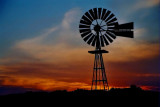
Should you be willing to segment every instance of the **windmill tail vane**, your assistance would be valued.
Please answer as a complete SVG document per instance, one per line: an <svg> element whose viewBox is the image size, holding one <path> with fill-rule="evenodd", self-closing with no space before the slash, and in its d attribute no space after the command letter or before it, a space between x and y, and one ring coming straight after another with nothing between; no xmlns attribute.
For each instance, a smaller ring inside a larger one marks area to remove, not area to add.
<svg viewBox="0 0 160 107"><path fill-rule="evenodd" d="M80 21L79 27L79 31L81 35L81 36L86 43L96 48L92 51L87 51L91 54L94 54L95 56L94 63L93 74L91 90L101 90L101 89L105 90L109 90L109 87L105 70L105 68L102 55L104 53L108 53L108 51L100 49L103 47L107 46L112 43L114 39L118 36L130 38L134 38L133 30L134 28L134 24L133 22L121 24L120 25L117 21L117 19L113 13L111 13L111 11L104 8L93 8L86 12L82 17Z"/></svg>
<svg viewBox="0 0 160 107"><path fill-rule="evenodd" d="M134 37L133 30L134 29L133 26L133 22L129 22L131 23L119 24L121 25L117 24L119 23L115 24L115 27L114 30L115 28L114 32L116 36L119 36L133 38Z"/></svg>

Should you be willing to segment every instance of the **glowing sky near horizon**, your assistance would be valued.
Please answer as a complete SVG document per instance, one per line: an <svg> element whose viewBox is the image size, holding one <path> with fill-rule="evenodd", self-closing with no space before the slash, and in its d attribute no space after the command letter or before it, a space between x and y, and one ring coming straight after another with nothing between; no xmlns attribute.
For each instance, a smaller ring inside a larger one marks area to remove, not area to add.
<svg viewBox="0 0 160 107"><path fill-rule="evenodd" d="M129 38L117 37L112 44L104 48L110 52L107 54L103 55L109 84L112 87L127 87L133 84L137 85L145 89L160 90L159 83L160 74L159 45L160 40L159 23L159 0L101 0L42 0L1 0L0 3L0 87L12 86L42 90L55 90L60 89L73 90L79 88L90 89L94 56L89 54L88 51L94 49L94 47L87 45L82 39L78 30L79 21L82 15L91 8L100 7L108 9L114 13L120 24L130 22L134 22L134 28L135 26L134 34L135 38L133 39Z"/></svg>

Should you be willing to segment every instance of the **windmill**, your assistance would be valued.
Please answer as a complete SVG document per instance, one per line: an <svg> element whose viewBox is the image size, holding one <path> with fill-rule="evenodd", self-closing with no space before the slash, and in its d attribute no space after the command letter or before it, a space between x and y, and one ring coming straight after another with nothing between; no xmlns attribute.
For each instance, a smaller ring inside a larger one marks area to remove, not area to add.
<svg viewBox="0 0 160 107"><path fill-rule="evenodd" d="M133 32L133 22L121 24L120 25L117 21L117 19L113 13L110 12L112 11L102 8L93 8L86 12L82 17L80 21L79 28L79 29L81 36L86 43L96 48L92 51L87 51L91 54L94 54L95 56L94 63L93 74L91 90L99 90L103 89L105 90L109 90L109 87L106 74L105 72L105 68L102 55L104 53L108 53L108 51L100 49L102 48L100 47L104 47L108 45L113 42L114 38L115 40L117 36L132 38L134 37Z"/></svg>

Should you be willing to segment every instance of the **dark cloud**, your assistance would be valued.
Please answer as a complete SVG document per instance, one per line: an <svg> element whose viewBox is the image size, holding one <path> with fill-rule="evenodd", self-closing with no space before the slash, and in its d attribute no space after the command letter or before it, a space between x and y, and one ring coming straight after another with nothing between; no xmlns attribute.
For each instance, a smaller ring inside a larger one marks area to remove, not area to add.
<svg viewBox="0 0 160 107"><path fill-rule="evenodd" d="M11 86L0 86L0 95L4 95L13 94L24 93L30 91L39 91L34 89L29 89L21 87Z"/></svg>
<svg viewBox="0 0 160 107"><path fill-rule="evenodd" d="M154 87L153 89L154 91L154 88L159 88L160 80L160 75L159 73L160 69L159 64L160 66L159 55L158 57L151 59L146 59L137 61L125 62L117 62L119 63L113 62L109 62L105 64L109 79L110 83L115 85L118 86L129 86L131 84L135 84L141 86L150 86L150 90L153 86Z"/></svg>

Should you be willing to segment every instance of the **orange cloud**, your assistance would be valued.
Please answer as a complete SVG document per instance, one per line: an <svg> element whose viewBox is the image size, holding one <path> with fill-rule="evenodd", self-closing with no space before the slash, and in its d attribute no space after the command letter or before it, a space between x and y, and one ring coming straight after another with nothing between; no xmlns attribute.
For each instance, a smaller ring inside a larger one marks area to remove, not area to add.
<svg viewBox="0 0 160 107"><path fill-rule="evenodd" d="M1 85L8 86L8 85L11 86L16 86L26 88L28 88L42 90L49 91L66 89L69 90L74 90L78 88L86 89L90 89L90 85L86 84L87 83L75 82L69 82L61 81L57 81L53 79L43 78L33 77L35 78L30 78L18 76L11 76L6 78L5 78L1 84Z"/></svg>
<svg viewBox="0 0 160 107"><path fill-rule="evenodd" d="M1 76L0 82L1 80L0 85L7 85L18 86L26 88L30 88L42 90L47 90L49 91L58 89L62 89L73 90L78 88L89 89L90 89L92 76L92 70L93 66L90 62L94 60L92 59L91 61L75 63L75 62L64 65L51 63L31 63L33 62L24 63L12 64L0 66L0 72L1 70L0 78ZM146 72L137 67L133 69L133 65L134 67L137 62L122 62L124 63L118 62L107 63L106 68L107 77L108 79L110 88L115 87L127 87L131 85L131 84L135 84L141 81L142 81L143 84L144 79L148 78L147 80L151 81L156 79L160 76L154 73L144 73ZM142 64L141 67L145 67L145 64Z"/></svg>
<svg viewBox="0 0 160 107"><path fill-rule="evenodd" d="M85 48L77 47L77 48L70 46L66 44L59 44L52 46L45 46L38 45L34 46L30 46L22 44L18 44L21 48L18 49L24 51L32 56L33 58L38 59L44 62L61 63L69 63L73 62L86 61L92 60L93 57L87 53L88 50L92 50L91 49L84 47ZM110 53L106 55L104 55L107 61L115 62L119 61L121 62L126 61L124 62L129 61L142 60L148 58L153 58L158 56L159 54L159 44L146 43L141 41L135 42L137 41L131 40L129 40L125 38L121 39L117 38L120 40L115 40L115 42L108 47L108 49ZM92 49L94 49L93 47Z"/></svg>

